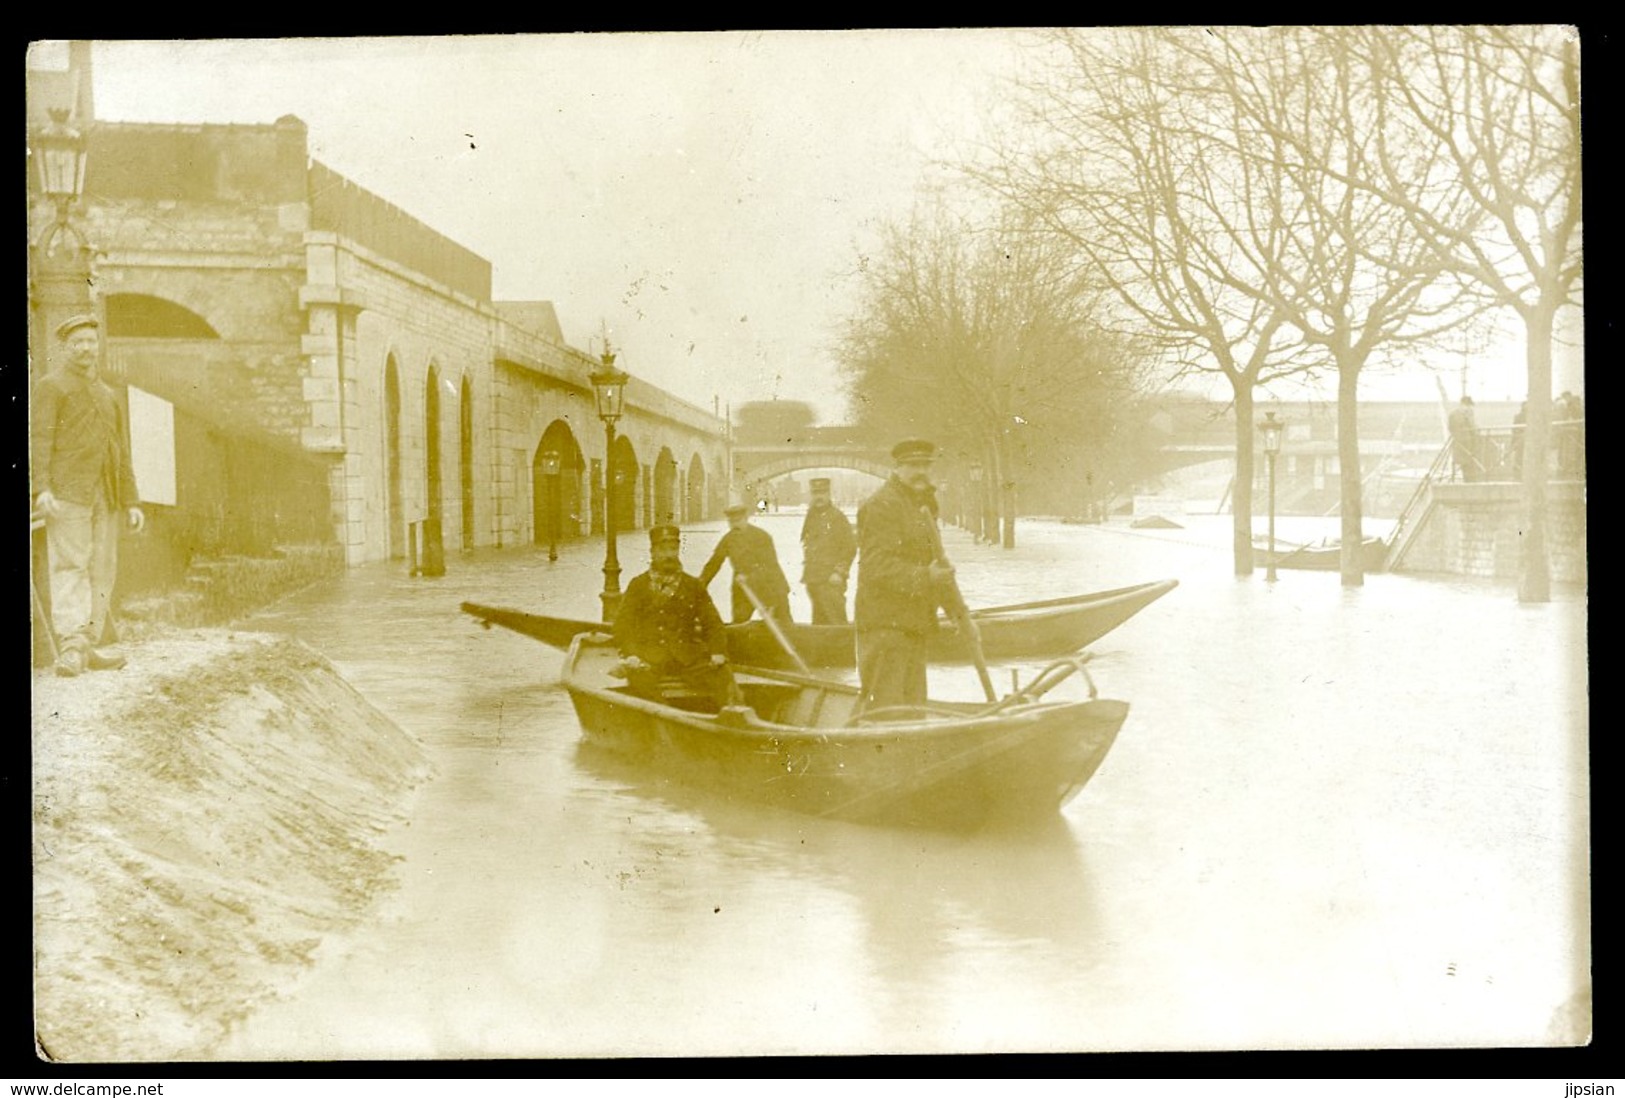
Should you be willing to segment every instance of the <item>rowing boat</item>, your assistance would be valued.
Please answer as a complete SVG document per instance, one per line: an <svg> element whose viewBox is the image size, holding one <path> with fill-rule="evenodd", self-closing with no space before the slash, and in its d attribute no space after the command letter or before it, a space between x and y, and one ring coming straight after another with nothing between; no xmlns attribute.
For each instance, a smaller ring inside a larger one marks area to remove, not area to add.
<svg viewBox="0 0 1625 1098"><path fill-rule="evenodd" d="M1341 540L1334 538L1315 543L1299 544L1275 541L1274 562L1277 568L1300 570L1340 571L1341 567ZM1380 572L1385 568L1388 545L1385 540L1373 536L1363 539L1360 552L1361 568L1362 572ZM1271 551L1268 537L1254 537L1254 566L1263 567L1269 565Z"/></svg>
<svg viewBox="0 0 1625 1098"><path fill-rule="evenodd" d="M848 685L789 672L755 668L734 668L744 704L715 710L699 699L655 701L633 695L616 673L620 657L606 633L580 633L571 641L560 678L574 705L585 740L688 787L813 815L890 826L957 829L1053 816L1083 789L1105 758L1128 712L1127 702L1099 699L1090 681L1087 700L1044 701L1044 695L1083 666L1084 656L1051 664L1022 689L996 704L940 702L875 711L854 718L859 690Z"/></svg>
<svg viewBox="0 0 1625 1098"><path fill-rule="evenodd" d="M1099 639L1178 585L1178 580L1170 579L1061 598L972 611L987 659L1051 658L1075 652ZM485 623L499 625L561 649L567 649L575 636L604 628L601 623L464 602L461 609ZM852 626L789 623L784 630L793 647L811 667L853 667L855 663ZM728 652L734 662L753 666L789 669L790 660L779 643L759 619L727 627ZM930 642L927 658L937 663L963 663L973 659L967 639L944 623Z"/></svg>

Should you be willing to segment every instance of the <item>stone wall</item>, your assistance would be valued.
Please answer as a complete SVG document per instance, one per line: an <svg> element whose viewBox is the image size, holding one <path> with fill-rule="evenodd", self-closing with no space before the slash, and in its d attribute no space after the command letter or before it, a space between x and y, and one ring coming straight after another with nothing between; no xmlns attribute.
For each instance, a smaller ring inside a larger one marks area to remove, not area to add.
<svg viewBox="0 0 1625 1098"><path fill-rule="evenodd" d="M1396 571L1446 573L1512 581L1518 578L1524 520L1521 485L1514 483L1475 484L1449 483L1434 485L1432 503L1420 529L1396 566ZM1552 581L1578 585L1587 583L1585 484L1578 482L1554 482L1548 486L1546 538Z"/></svg>

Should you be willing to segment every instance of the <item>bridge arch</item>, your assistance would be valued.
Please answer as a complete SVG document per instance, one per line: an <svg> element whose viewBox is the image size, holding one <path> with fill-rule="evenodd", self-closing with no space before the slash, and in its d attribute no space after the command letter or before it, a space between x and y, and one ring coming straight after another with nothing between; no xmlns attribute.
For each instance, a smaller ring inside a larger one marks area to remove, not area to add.
<svg viewBox="0 0 1625 1098"><path fill-rule="evenodd" d="M688 467L684 515L684 522L697 522L705 520L708 516L705 467L700 454L696 451L692 454Z"/></svg>
<svg viewBox="0 0 1625 1098"><path fill-rule="evenodd" d="M676 493L676 485L678 470L677 462L670 449L662 446L658 454L653 468L653 512L650 525L672 523L678 521Z"/></svg>
<svg viewBox="0 0 1625 1098"><path fill-rule="evenodd" d="M640 469L635 449L629 437L622 434L616 437L609 459L607 475L607 486L614 510L615 527L618 532L637 529L637 510Z"/></svg>
<svg viewBox="0 0 1625 1098"><path fill-rule="evenodd" d="M740 467L736 461L736 473L740 488L762 483L795 472L828 468L850 469L875 476L883 480L892 474L892 463L876 455L827 451L775 456Z"/></svg>
<svg viewBox="0 0 1625 1098"><path fill-rule="evenodd" d="M533 510L533 540L535 544L547 544L552 540L568 540L580 534L579 522L583 463L582 452L570 426L563 419L554 419L542 434L533 456L532 468ZM556 476L545 472L546 455L557 454L558 466Z"/></svg>
<svg viewBox="0 0 1625 1098"><path fill-rule="evenodd" d="M384 434L387 537L387 551L390 559L401 559L405 557L405 524L402 476L401 395L398 366L394 355L390 354L385 359L383 385L384 407L383 412Z"/></svg>
<svg viewBox="0 0 1625 1098"><path fill-rule="evenodd" d="M106 323L108 338L220 339L219 332L200 314L168 298L144 293L113 293L106 298Z"/></svg>

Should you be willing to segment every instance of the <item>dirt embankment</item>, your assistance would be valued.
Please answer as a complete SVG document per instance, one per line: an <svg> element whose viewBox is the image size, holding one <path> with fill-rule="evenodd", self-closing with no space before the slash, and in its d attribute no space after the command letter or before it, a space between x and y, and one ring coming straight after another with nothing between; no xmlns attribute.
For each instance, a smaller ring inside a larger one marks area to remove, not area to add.
<svg viewBox="0 0 1625 1098"><path fill-rule="evenodd" d="M213 631L191 631L147 639L132 651L128 668L65 680L40 672L33 679L35 1020L40 1056L62 1062L205 1060L230 1026L297 976L324 935L358 925L381 892L393 886L393 857L379 845L384 832L403 817L408 791L430 775L421 746L360 696L319 654L291 639Z"/></svg>

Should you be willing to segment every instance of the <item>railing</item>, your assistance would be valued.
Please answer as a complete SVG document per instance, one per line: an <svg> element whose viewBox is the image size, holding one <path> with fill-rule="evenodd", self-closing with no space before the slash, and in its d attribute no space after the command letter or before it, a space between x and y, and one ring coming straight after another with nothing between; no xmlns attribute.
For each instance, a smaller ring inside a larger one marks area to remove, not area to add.
<svg viewBox="0 0 1625 1098"><path fill-rule="evenodd" d="M1434 485L1453 482L1492 483L1517 483L1522 481L1524 457L1524 426L1514 425L1510 427L1481 429L1465 442L1447 441L1441 448L1400 513L1388 540L1388 564L1391 568L1408 543L1416 521L1427 511ZM1547 459L1548 478L1559 481L1585 478L1584 421L1558 421L1553 424Z"/></svg>

